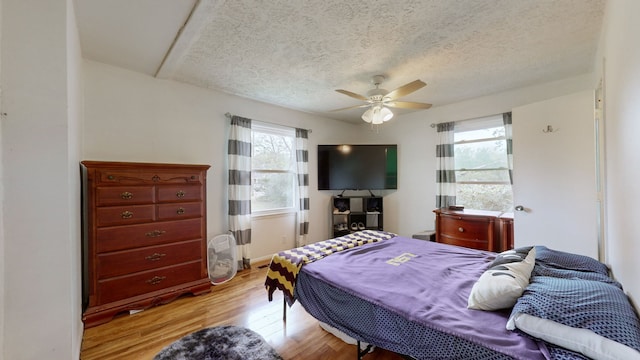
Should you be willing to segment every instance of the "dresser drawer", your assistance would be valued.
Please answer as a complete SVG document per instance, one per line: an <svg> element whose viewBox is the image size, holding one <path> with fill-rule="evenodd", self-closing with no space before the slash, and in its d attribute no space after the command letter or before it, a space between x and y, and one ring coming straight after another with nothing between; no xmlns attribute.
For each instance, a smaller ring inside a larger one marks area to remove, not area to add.
<svg viewBox="0 0 640 360"><path fill-rule="evenodd" d="M97 172L97 179L98 183L107 184L180 184L188 183L197 184L202 184L204 180L200 172L196 171L189 172L185 171L159 171L145 169L137 171L130 169L126 170L118 169L102 169Z"/></svg>
<svg viewBox="0 0 640 360"><path fill-rule="evenodd" d="M491 224L488 219L467 217L463 219L461 219L455 216L441 215L440 224L440 235L453 237L461 239L476 240L481 240L487 242L489 234L489 228Z"/></svg>
<svg viewBox="0 0 640 360"><path fill-rule="evenodd" d="M439 243L459 246L481 250L488 250L491 246L487 240L481 240L469 238L463 238L441 234L439 239Z"/></svg>
<svg viewBox="0 0 640 360"><path fill-rule="evenodd" d="M158 202L193 201L197 201L202 200L202 186L198 185L170 185L168 186L158 186L157 188L158 194L157 198Z"/></svg>
<svg viewBox="0 0 640 360"><path fill-rule="evenodd" d="M96 209L97 218L95 224L99 227L119 225L125 225L152 222L155 218L155 205L132 205L130 206L100 207Z"/></svg>
<svg viewBox="0 0 640 360"><path fill-rule="evenodd" d="M197 171L190 171L192 172L184 171L164 171L160 176L158 180L157 178L157 183L162 184L173 184L171 183L179 184L183 184L187 183L192 184L203 184L205 179L203 177L201 172Z"/></svg>
<svg viewBox="0 0 640 360"><path fill-rule="evenodd" d="M203 215L203 202L194 202L192 203L181 203L163 204L157 206L157 212L158 220L173 220L187 218L199 217Z"/></svg>
<svg viewBox="0 0 640 360"><path fill-rule="evenodd" d="M112 187L96 187L96 206L124 205L127 204L145 204L154 202L154 188L151 186L116 186Z"/></svg>
<svg viewBox="0 0 640 360"><path fill-rule="evenodd" d="M97 231L96 244L96 252L101 253L169 243L186 240L202 239L205 235L202 228L202 218L196 218L186 220L159 222L126 226L119 226L99 228Z"/></svg>
<svg viewBox="0 0 640 360"><path fill-rule="evenodd" d="M111 302L151 292L201 279L201 272L202 264L200 260L192 262L145 271L119 277L98 281L98 299L103 303Z"/></svg>
<svg viewBox="0 0 640 360"><path fill-rule="evenodd" d="M152 247L147 247L140 249L107 253L98 255L98 263L97 270L99 279L105 279L111 277L177 264L200 259L202 256L202 248L203 240L196 240Z"/></svg>

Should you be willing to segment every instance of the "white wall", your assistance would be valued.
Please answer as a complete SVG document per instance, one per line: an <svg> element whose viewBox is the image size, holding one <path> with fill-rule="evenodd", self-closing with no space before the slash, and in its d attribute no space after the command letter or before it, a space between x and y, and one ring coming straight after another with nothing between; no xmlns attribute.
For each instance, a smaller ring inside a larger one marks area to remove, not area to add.
<svg viewBox="0 0 640 360"><path fill-rule="evenodd" d="M208 231L210 236L226 232L228 228L226 216L226 142L228 122L224 116L226 112L258 120L312 129L309 141L310 158L310 217L311 225L308 243L323 240L329 237L329 203L332 192L317 191L316 165L316 149L318 144L337 143L395 143L399 145L399 182L397 191L379 191L375 194L385 195L384 212L384 225L386 230L407 236L420 231L433 228L435 199L435 129L429 127L431 123L465 119L510 111L514 107L587 89L593 88L593 74L586 75L430 109L397 117L376 129L364 123L353 125L166 80L162 80L95 62L85 61L86 88L85 101L84 159L125 161L203 163L212 165L208 178ZM256 240L251 245L251 259L260 259L294 245L295 218L291 216L255 218L253 226Z"/></svg>
<svg viewBox="0 0 640 360"><path fill-rule="evenodd" d="M432 211L435 207L435 146L437 139L436 130L429 125L436 123L461 120L509 112L516 107L581 91L594 88L594 73L581 76L482 97L454 104L435 107L428 110L411 113L393 119L379 128L378 132L369 132L368 142L393 143L399 144L399 171L398 190L387 195L384 201L384 214L385 230L389 224L391 230L405 236L428 229L434 229L435 216Z"/></svg>
<svg viewBox="0 0 640 360"><path fill-rule="evenodd" d="M213 165L208 175L208 232L210 236L226 232L228 228L226 213L226 142L228 127L225 112L259 120L312 129L309 141L310 158L310 217L311 225L308 243L323 240L329 237L329 197L337 192L317 191L316 164L317 159L316 150L318 144L337 143L397 143L399 147L399 185L397 191L375 192L385 196L384 211L385 230L409 236L413 233L433 227L434 187L435 130L430 127L431 123L476 117L508 111L515 106L588 88L592 75L583 76L414 113L398 117L376 129L364 124L353 125L166 80L162 80L96 62L86 61L85 121L83 158L89 160L197 163ZM254 218L254 240L251 246L251 259L267 258L275 252L294 246L295 232L295 217L287 215L281 217Z"/></svg>
<svg viewBox="0 0 640 360"><path fill-rule="evenodd" d="M297 234L296 212L280 215L269 215L252 218L252 241L250 257L252 262L259 261L270 260L273 254L283 250L296 247L295 239ZM314 229L319 229L322 225L314 223L313 225Z"/></svg>
<svg viewBox="0 0 640 360"><path fill-rule="evenodd" d="M84 100L83 95L83 85L82 58L73 0L66 0L67 6L66 20L67 30L66 34L67 54L67 143L67 172L68 176L67 191L67 200L69 241L65 243L68 247L66 251L69 260L67 272L70 285L70 292L66 294L69 313L70 329L70 350L73 358L78 358L83 334L82 311L82 301L81 296L76 296L81 293L82 283L82 253L79 245L81 237L81 204L80 179L78 173L81 150L82 122Z"/></svg>
<svg viewBox="0 0 640 360"><path fill-rule="evenodd" d="M77 168L80 114L79 87L81 76L78 66L80 57L71 0L63 0L43 2L35 0L2 0L2 111L8 114L2 118L2 184L4 191L3 231L4 235L4 307L2 356L7 359L78 359L82 328L79 319L79 211L78 172Z"/></svg>
<svg viewBox="0 0 640 360"><path fill-rule="evenodd" d="M640 24L637 20L637 16L640 12L640 2L632 0L607 1L603 40L601 52L604 58L604 79L606 150L606 186L607 252L614 276L621 281L636 303L640 300L640 282L637 277L640 272L640 236L640 226L638 204L640 200L640 187L638 183L640 176L639 156L640 152L640 100L640 52L636 34L640 33Z"/></svg>
<svg viewBox="0 0 640 360"><path fill-rule="evenodd" d="M316 150L319 143L357 141L365 132L360 124L354 125L341 122L171 81L158 79L96 62L85 61L85 119L83 160L98 160L206 164L213 166L208 172L207 187L208 232L210 237L228 231L227 210L227 192L226 151L229 122L225 116L226 112L252 119L313 130L309 138L309 169L316 169ZM290 215L278 217L255 218L250 256L254 259L268 257L275 252L293 247L295 226ZM317 192L317 179L314 171L310 177L310 231L308 243L327 239L329 231L328 203L331 192Z"/></svg>
<svg viewBox="0 0 640 360"><path fill-rule="evenodd" d="M0 163L0 360L4 360L4 340L5 308L5 297L4 293L5 285L5 241L3 220L4 218L3 212L4 206L3 168L1 160ZM2 140L2 123L4 110L2 92L3 85L1 80L0 81L0 160L3 158L2 151L3 151ZM0 0L0 45L2 44L2 0ZM0 77L2 80L2 65L1 61L2 57L2 46L0 46Z"/></svg>

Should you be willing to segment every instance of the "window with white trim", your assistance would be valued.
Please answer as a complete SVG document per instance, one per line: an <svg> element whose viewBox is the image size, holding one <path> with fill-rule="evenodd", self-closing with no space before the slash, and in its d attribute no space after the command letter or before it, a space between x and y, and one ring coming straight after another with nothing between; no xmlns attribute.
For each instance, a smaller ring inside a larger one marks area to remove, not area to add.
<svg viewBox="0 0 640 360"><path fill-rule="evenodd" d="M252 191L251 206L253 215L262 215L289 212L295 211L296 179L295 138L295 129L271 124L261 123L254 121L252 125Z"/></svg>
<svg viewBox="0 0 640 360"><path fill-rule="evenodd" d="M456 182L456 203L470 209L489 210L508 212L513 211L513 198L512 187L510 183L506 145L505 129L501 115L487 117L459 122L455 124L454 145L454 151Z"/></svg>

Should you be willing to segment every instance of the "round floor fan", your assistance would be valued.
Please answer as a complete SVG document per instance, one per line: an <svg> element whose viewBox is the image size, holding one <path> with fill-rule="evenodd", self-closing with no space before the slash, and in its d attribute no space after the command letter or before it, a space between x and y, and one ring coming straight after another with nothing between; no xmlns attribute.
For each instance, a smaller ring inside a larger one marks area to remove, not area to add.
<svg viewBox="0 0 640 360"><path fill-rule="evenodd" d="M234 236L231 234L221 234L209 239L207 243L207 250L208 256L207 258L209 278L213 285L218 285L230 280L236 275L237 269L237 255Z"/></svg>

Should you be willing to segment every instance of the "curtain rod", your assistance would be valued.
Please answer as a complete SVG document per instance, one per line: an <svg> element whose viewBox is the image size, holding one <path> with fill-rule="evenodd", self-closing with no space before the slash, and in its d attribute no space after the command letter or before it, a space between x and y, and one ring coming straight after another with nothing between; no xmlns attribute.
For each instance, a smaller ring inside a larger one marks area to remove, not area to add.
<svg viewBox="0 0 640 360"><path fill-rule="evenodd" d="M490 117L495 116L503 115L505 113L496 113L498 114L493 114L485 116L480 117L468 118L467 117L466 119L451 121L455 123L468 121L473 120L477 120ZM435 128L439 123L431 123L430 126L431 128Z"/></svg>
<svg viewBox="0 0 640 360"><path fill-rule="evenodd" d="M280 126L291 127L293 126L284 125L272 122L270 122L259 120L254 120L260 122L270 124ZM230 119L233 115L231 113L227 112L226 114L225 112L225 116ZM303 129L309 132L307 133L312 133L312 129ZM293 128L295 128L294 126Z"/></svg>

